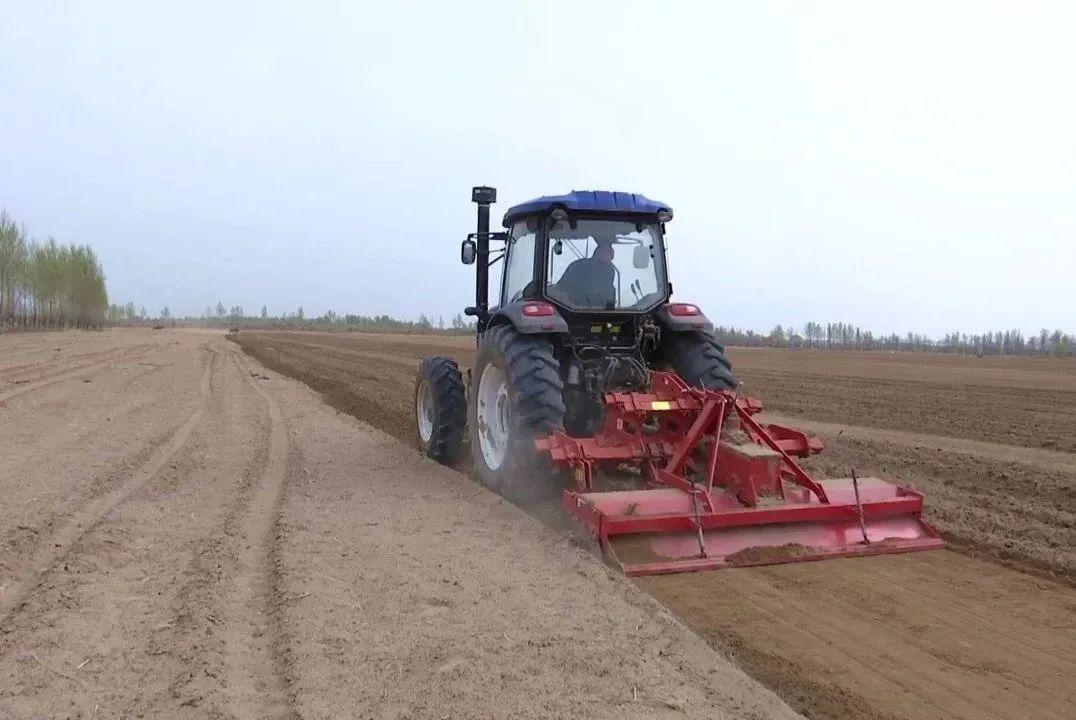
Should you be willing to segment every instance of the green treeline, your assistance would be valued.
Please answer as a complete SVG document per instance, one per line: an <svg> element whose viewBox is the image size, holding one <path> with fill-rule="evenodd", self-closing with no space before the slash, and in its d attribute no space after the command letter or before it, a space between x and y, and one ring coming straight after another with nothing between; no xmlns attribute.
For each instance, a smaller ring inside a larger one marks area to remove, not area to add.
<svg viewBox="0 0 1076 720"><path fill-rule="evenodd" d="M716 327L715 334L722 343L735 346L845 350L933 352L984 355L1038 355L1069 356L1076 355L1076 338L1060 330L1041 329L1037 334L1026 336L1019 330L1010 330L970 334L954 331L939 339L911 332L904 335L876 333L850 323L828 323L806 322L801 331L793 326L776 325L769 334L732 327Z"/></svg>
<svg viewBox="0 0 1076 720"><path fill-rule="evenodd" d="M0 211L0 327L47 328L67 327L94 328L102 325L108 303L103 269L93 250L87 245L61 245L51 238L42 243L29 238L24 229L5 211Z"/></svg>

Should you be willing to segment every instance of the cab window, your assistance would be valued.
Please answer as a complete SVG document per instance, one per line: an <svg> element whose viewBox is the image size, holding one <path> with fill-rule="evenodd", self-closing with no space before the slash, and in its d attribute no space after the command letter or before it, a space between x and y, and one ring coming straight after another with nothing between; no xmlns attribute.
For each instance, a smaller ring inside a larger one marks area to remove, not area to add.
<svg viewBox="0 0 1076 720"><path fill-rule="evenodd" d="M666 286L660 227L655 223L638 223L594 219L574 222L560 221L551 226L549 237L549 255L547 259L547 295L552 299L574 309L599 310L648 309L664 299Z"/></svg>
<svg viewBox="0 0 1076 720"><path fill-rule="evenodd" d="M532 219L517 221L510 230L506 248L507 254L505 260L501 300L502 305L516 301L532 295L534 291L534 273L537 221Z"/></svg>

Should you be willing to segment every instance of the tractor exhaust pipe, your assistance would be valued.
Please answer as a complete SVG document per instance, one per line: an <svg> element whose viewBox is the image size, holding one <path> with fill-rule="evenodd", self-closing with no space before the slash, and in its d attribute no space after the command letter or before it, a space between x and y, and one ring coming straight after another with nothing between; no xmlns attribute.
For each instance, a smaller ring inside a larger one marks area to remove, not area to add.
<svg viewBox="0 0 1076 720"><path fill-rule="evenodd" d="M472 201L478 205L477 216L476 241L477 246L476 259L477 264L476 279L476 303L475 308L479 335L483 332L488 321L488 278L489 256L490 226L490 205L496 202L496 188L484 186L477 186L472 188Z"/></svg>

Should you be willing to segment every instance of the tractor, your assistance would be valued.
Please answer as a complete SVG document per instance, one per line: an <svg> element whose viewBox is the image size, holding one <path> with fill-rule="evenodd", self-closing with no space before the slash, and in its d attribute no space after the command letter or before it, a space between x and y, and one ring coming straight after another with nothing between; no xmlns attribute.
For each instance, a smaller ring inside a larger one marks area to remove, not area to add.
<svg viewBox="0 0 1076 720"><path fill-rule="evenodd" d="M458 464L469 446L474 474L482 484L517 502L528 502L562 489L564 509L592 532L604 549L629 575L933 548L942 542L921 519L922 494L875 478L817 482L794 459L821 451L822 441L795 429L759 422L760 401L741 395L730 363L710 321L696 304L671 301L665 233L673 217L671 206L631 192L586 191L542 197L508 208L501 232L490 232L490 212L497 190L482 186L472 188L478 227L460 245L461 262L476 265L476 303L463 311L475 319L477 352L466 382L456 362L443 356L422 359L415 383L417 445L428 457L445 464ZM488 303L490 268L501 262L499 304ZM632 490L602 479L625 473L647 487Z"/></svg>

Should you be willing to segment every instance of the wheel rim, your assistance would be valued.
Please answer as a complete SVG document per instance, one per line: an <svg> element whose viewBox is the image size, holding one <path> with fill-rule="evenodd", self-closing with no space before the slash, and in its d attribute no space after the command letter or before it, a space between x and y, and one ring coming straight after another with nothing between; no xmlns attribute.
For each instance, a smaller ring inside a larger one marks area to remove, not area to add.
<svg viewBox="0 0 1076 720"><path fill-rule="evenodd" d="M420 385L416 394L416 412L419 436L423 444L428 444L432 437L434 421L434 411L430 387L427 382L422 382Z"/></svg>
<svg viewBox="0 0 1076 720"><path fill-rule="evenodd" d="M509 403L506 374L503 369L490 363L483 371L479 383L477 399L477 426L480 449L485 463L492 470L498 470L503 463L507 452L509 437Z"/></svg>

